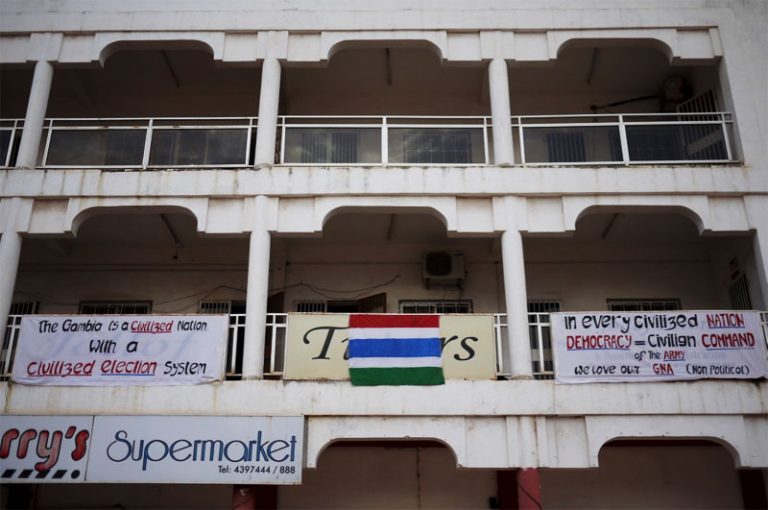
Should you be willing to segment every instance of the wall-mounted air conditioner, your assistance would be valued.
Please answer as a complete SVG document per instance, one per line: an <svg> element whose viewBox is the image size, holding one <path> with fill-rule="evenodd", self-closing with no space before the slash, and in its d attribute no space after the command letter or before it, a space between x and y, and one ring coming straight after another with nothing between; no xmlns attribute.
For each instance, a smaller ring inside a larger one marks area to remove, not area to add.
<svg viewBox="0 0 768 510"><path fill-rule="evenodd" d="M455 252L428 252L423 255L422 273L424 282L428 286L432 285L439 286L460 286L465 278L466 274L463 254Z"/></svg>

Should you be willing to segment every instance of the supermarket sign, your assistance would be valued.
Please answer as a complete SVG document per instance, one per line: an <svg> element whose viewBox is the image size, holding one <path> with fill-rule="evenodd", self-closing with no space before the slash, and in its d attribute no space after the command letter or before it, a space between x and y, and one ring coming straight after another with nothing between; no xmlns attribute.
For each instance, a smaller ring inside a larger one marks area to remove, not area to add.
<svg viewBox="0 0 768 510"><path fill-rule="evenodd" d="M3 416L0 428L0 483L52 483L73 482L116 483L294 484L300 483L303 463L304 426L302 417L140 416Z"/></svg>

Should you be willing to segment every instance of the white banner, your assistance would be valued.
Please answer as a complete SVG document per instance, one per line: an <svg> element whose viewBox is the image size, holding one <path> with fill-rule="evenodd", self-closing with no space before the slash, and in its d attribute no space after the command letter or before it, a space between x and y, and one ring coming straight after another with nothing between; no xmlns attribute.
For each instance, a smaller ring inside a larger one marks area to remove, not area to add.
<svg viewBox="0 0 768 510"><path fill-rule="evenodd" d="M228 319L225 315L151 316L23 316L14 363L12 379L19 383L41 385L111 386L122 385L172 385L208 383L222 379L228 324Z"/></svg>
<svg viewBox="0 0 768 510"><path fill-rule="evenodd" d="M768 376L765 341L758 312L744 311L651 311L637 313L615 312L551 313L551 320L556 382L565 383L690 380L707 378L728 379L755 379Z"/></svg>
<svg viewBox="0 0 768 510"><path fill-rule="evenodd" d="M303 417L230 417L196 416L160 417L96 416L87 477L88 482L113 483L117 482L138 483L300 484L303 462Z"/></svg>
<svg viewBox="0 0 768 510"><path fill-rule="evenodd" d="M0 419L0 483L61 483L84 482L86 475L86 469L93 420L93 416L22 416L2 415Z"/></svg>

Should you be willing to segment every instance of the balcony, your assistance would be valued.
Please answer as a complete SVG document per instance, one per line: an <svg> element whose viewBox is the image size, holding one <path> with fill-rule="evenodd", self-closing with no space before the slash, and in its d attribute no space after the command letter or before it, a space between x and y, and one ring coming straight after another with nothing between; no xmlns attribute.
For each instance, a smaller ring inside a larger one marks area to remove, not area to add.
<svg viewBox="0 0 768 510"><path fill-rule="evenodd" d="M512 119L516 164L524 166L583 165L599 166L672 164L720 164L736 162L733 149L733 118L728 112L706 113L667 113L517 116ZM257 122L256 117L199 117L195 118L155 118L47 119L39 163L42 168L152 169L243 168L252 166ZM280 143L274 161L287 166L479 166L492 164L493 135L489 116L281 116L279 120ZM0 123L0 166L13 167L23 126L22 120L7 120Z"/></svg>

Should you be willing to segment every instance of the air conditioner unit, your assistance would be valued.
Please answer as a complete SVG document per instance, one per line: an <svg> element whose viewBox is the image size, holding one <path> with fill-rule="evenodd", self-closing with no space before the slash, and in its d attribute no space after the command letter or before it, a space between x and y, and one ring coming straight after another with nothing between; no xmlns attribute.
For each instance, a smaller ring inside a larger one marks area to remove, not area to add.
<svg viewBox="0 0 768 510"><path fill-rule="evenodd" d="M422 273L424 282L428 286L432 285L443 286L460 286L466 275L464 257L463 253L449 252L428 252L423 255Z"/></svg>

